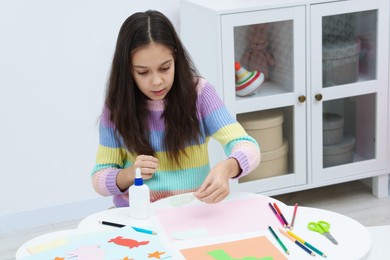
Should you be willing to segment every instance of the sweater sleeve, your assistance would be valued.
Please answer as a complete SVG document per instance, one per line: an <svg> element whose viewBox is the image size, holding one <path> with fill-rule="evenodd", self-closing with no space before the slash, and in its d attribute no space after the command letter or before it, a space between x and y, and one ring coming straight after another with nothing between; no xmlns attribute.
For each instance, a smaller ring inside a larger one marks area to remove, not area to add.
<svg viewBox="0 0 390 260"><path fill-rule="evenodd" d="M227 157L231 158L235 158L238 162L242 171L238 178L245 176L257 167L260 162L260 149L256 140L247 134L245 130L229 112L221 99L217 94L213 86L208 82L202 79L199 84L200 84L199 94L200 108L202 120L205 126L206 135L211 136L221 144Z"/></svg>
<svg viewBox="0 0 390 260"><path fill-rule="evenodd" d="M105 106L99 122L99 144L96 159L96 163L92 173L92 185L96 192L104 196L121 194L124 193L118 189L116 182L116 178L119 171L124 168L125 160L125 152L120 143L115 137L114 126L109 118L109 111Z"/></svg>

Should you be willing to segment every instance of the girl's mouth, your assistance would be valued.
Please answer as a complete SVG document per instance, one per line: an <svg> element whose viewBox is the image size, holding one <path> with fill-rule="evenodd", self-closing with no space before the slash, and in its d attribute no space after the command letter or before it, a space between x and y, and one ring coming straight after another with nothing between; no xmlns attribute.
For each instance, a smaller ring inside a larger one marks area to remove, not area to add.
<svg viewBox="0 0 390 260"><path fill-rule="evenodd" d="M164 94L165 93L165 89L161 89L163 90L156 91L152 91L153 94L157 96L160 96Z"/></svg>

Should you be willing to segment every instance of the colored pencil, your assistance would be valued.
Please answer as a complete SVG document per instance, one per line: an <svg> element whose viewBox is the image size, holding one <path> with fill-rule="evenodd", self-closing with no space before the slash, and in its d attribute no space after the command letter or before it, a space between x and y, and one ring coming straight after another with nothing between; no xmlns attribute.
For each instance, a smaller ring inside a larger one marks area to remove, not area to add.
<svg viewBox="0 0 390 260"><path fill-rule="evenodd" d="M288 223L287 221L282 213L282 212L279 208L275 202L274 204L273 204L278 213L282 219L286 226L286 227L290 225Z"/></svg>
<svg viewBox="0 0 390 260"><path fill-rule="evenodd" d="M269 204L269 206L273 212L275 216L276 216L283 227L287 227L286 226L282 219L275 209L271 203L267 203Z"/></svg>
<svg viewBox="0 0 390 260"><path fill-rule="evenodd" d="M131 226L135 231L147 234L156 235L157 233L153 231L137 227ZM121 228L126 226L127 225L115 223L107 221L99 221L100 224L116 227Z"/></svg>
<svg viewBox="0 0 390 260"><path fill-rule="evenodd" d="M294 238L292 237L288 234L284 230L279 228L279 232L281 233L289 239L294 243L296 244L309 254L313 256L315 256L315 254L308 248L300 242Z"/></svg>
<svg viewBox="0 0 390 260"><path fill-rule="evenodd" d="M126 226L127 225L112 222L106 221L99 221L100 224L109 226L121 228Z"/></svg>
<svg viewBox="0 0 390 260"><path fill-rule="evenodd" d="M272 234L275 238L286 253L287 254L289 255L289 252L285 245L283 243L274 231L271 226L268 226L268 228Z"/></svg>
<svg viewBox="0 0 390 260"><path fill-rule="evenodd" d="M295 203L294 208L293 216L289 227L292 231L293 227L295 219L298 206L298 203Z"/></svg>
<svg viewBox="0 0 390 260"><path fill-rule="evenodd" d="M292 232L288 230L287 229L287 233L291 236L296 239L300 242L308 247L320 255L324 257L326 257L326 255L318 249L298 236Z"/></svg>
<svg viewBox="0 0 390 260"><path fill-rule="evenodd" d="M137 227L131 226L135 231L148 234L154 235L158 234L156 232L149 230Z"/></svg>

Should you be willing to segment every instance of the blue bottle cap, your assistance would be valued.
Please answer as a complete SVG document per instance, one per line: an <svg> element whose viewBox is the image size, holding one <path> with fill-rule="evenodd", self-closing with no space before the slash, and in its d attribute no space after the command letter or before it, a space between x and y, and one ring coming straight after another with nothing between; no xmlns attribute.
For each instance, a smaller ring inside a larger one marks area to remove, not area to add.
<svg viewBox="0 0 390 260"><path fill-rule="evenodd" d="M136 168L136 171L134 183L135 186L142 186L143 184L143 179L141 175L141 172L139 168Z"/></svg>

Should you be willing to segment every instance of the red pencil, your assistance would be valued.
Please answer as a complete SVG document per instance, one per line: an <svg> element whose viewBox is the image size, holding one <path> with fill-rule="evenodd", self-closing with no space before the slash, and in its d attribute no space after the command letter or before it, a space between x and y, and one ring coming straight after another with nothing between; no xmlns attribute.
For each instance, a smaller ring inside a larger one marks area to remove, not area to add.
<svg viewBox="0 0 390 260"><path fill-rule="evenodd" d="M274 206L278 213L282 219L285 225L286 228L288 226L288 222L287 221L283 215L280 209L279 208L275 202L274 205Z"/></svg>
<svg viewBox="0 0 390 260"><path fill-rule="evenodd" d="M289 227L291 229L293 229L293 227L295 219L298 206L298 203L295 203L294 208L294 210L292 220Z"/></svg>

